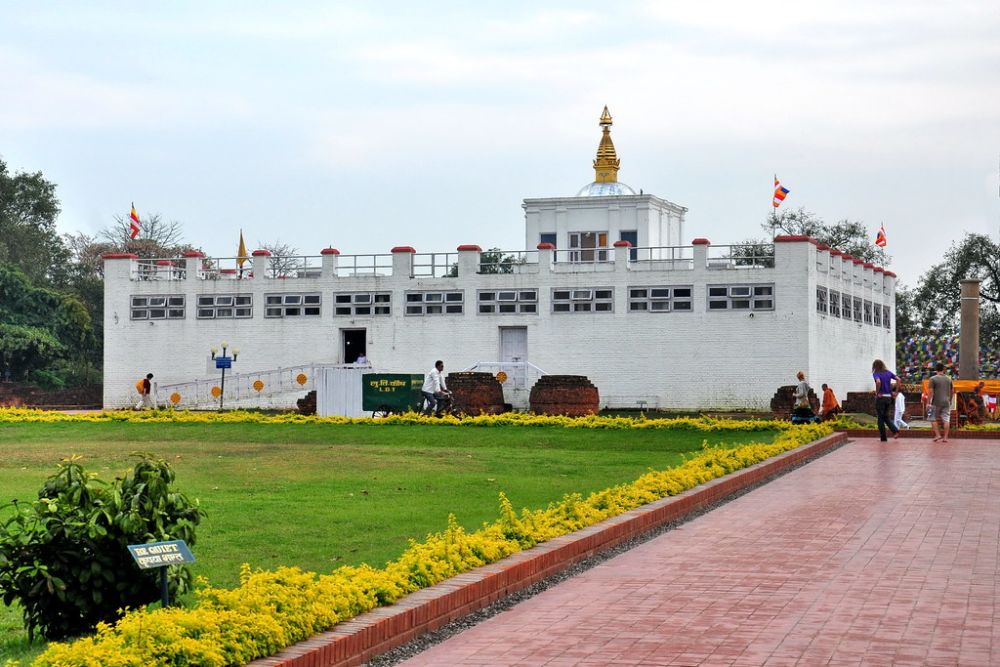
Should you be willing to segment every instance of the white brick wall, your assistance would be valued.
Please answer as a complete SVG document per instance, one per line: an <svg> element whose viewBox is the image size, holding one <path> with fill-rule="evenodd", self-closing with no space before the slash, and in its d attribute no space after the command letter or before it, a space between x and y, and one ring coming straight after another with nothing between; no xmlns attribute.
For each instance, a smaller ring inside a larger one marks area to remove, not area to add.
<svg viewBox="0 0 1000 667"><path fill-rule="evenodd" d="M124 406L134 401L134 381L150 371L160 383L184 382L212 376L205 370L210 349L224 340L240 350L238 373L308 363L342 361L340 329L365 328L369 358L379 371L424 373L440 357L450 372L499 357L500 326L527 326L529 361L550 373L587 375L605 397L615 397L625 407L640 399L667 408L766 408L777 386L793 383L796 370L805 370L816 387L825 380L840 394L869 386L871 360L877 356L894 363L894 308L892 329L848 323L815 313L815 286L830 280L829 273L817 271L817 258L828 254L809 241L776 243L775 268L707 268L705 245L695 246L693 268L682 270L649 270L649 263L629 263L627 248L614 249L615 262L595 265L551 264L547 250L539 253L539 264L521 267L525 273L476 275L478 252L460 252L458 278L418 279L409 276L410 253L396 253L394 275L336 277L334 255L323 256L323 275L312 279L203 280L197 277L198 259L189 260L185 280L130 280L131 259L107 259L105 266L105 408ZM776 310L769 312L706 312L707 284L774 283ZM694 285L694 312L629 313L627 303L628 286ZM552 287L612 287L615 291L614 313L551 314ZM404 316L405 290L463 288L466 308L463 315ZM477 290L531 288L539 290L538 314L477 315ZM353 318L333 316L333 292L391 290L393 315ZM264 319L265 293L322 292L322 315L318 318ZM198 320L195 315L198 294L253 294L253 318L246 320ZM128 316L131 295L186 295L186 316L183 320L134 321ZM887 277L887 292L866 290L866 299L893 304L894 280ZM864 268L872 284L883 275ZM852 283L840 289L864 291Z"/></svg>

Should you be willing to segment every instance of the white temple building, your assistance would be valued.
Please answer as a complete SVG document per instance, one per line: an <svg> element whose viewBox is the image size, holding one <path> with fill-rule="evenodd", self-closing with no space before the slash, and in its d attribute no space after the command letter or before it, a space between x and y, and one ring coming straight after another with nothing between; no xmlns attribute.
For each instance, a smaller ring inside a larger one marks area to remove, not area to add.
<svg viewBox="0 0 1000 667"><path fill-rule="evenodd" d="M311 387L353 393L327 383L329 372L358 373L351 366L363 352L377 373L424 373L440 358L449 372L471 368L506 371L505 397L516 406L526 406L527 391L539 373L585 375L600 389L602 407L685 409L765 409L778 386L793 383L796 371L804 370L815 387L826 381L840 395L869 388L871 361L879 357L892 367L895 353L894 274L829 248L807 237L779 236L772 246L717 245L685 231L686 208L618 181L619 161L610 134L612 119L606 108L600 119L602 135L594 164L595 179L573 196L525 199L525 250L485 253L477 245L460 245L452 252L424 253L401 245L382 255L348 255L329 247L312 257L276 258L257 250L242 269L236 258L208 258L200 253L151 261L124 254L105 255L104 404L108 409L136 403L135 379L154 372L160 402L171 400L179 407L204 407L222 387L210 353L224 341L239 351L222 396L228 406L289 405ZM357 405L341 412L357 414Z"/></svg>

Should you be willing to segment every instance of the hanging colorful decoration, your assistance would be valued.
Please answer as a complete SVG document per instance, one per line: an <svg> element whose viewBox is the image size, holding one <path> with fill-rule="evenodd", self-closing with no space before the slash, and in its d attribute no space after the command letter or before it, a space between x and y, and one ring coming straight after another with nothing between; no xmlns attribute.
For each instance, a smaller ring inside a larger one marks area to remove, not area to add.
<svg viewBox="0 0 1000 667"><path fill-rule="evenodd" d="M943 333L938 335L926 335L909 337L897 343L896 363L897 367L896 373L909 383L918 382L933 375L935 366L939 362L944 363L948 375L956 376L958 372L959 358L959 334ZM980 376L984 378L1000 378L1000 352L983 346L980 349Z"/></svg>

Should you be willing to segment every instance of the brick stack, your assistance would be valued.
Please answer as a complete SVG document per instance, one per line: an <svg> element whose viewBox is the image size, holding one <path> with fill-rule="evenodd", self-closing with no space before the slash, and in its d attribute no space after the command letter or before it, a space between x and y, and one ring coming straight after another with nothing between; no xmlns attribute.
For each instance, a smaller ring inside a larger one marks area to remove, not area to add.
<svg viewBox="0 0 1000 667"><path fill-rule="evenodd" d="M776 419L790 419L795 403L794 393L797 385L786 385L778 388L770 403L771 410ZM821 404L819 399L811 387L808 398L814 412L818 413Z"/></svg>
<svg viewBox="0 0 1000 667"><path fill-rule="evenodd" d="M842 406L845 412L867 414L876 417L875 404L875 394L871 391L864 392L849 392L842 402ZM905 404L904 420L908 421L912 419L924 418L920 397L921 393L919 387L915 392L908 387L904 388Z"/></svg>
<svg viewBox="0 0 1000 667"><path fill-rule="evenodd" d="M446 381L448 389L453 392L456 404L464 414L473 416L485 414L499 414L505 411L503 391L500 383L492 374L483 372L458 372L448 374Z"/></svg>
<svg viewBox="0 0 1000 667"><path fill-rule="evenodd" d="M296 402L299 413L303 415L315 415L317 411L317 392L314 390L309 392L302 398L297 400Z"/></svg>
<svg viewBox="0 0 1000 667"><path fill-rule="evenodd" d="M581 416L597 414L599 410L599 391L586 376L558 375L543 375L531 389L529 399L531 411L537 414L552 415Z"/></svg>

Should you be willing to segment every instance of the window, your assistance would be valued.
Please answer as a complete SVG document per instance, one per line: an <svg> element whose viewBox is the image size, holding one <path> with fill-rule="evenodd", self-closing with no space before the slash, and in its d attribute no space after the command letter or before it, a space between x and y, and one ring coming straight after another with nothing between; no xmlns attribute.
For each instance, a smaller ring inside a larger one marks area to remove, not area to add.
<svg viewBox="0 0 1000 667"><path fill-rule="evenodd" d="M853 320L852 297L848 294L842 294L842 315L843 319L849 320Z"/></svg>
<svg viewBox="0 0 1000 667"><path fill-rule="evenodd" d="M638 235L637 230L622 230L620 233L620 240L627 241L631 244L631 248L629 252L630 258L629 256L630 261L637 261L638 257L638 251L635 249L638 245Z"/></svg>
<svg viewBox="0 0 1000 667"><path fill-rule="evenodd" d="M181 295L168 295L164 296L131 296L130 320L184 319L185 315L185 297Z"/></svg>
<svg viewBox="0 0 1000 667"><path fill-rule="evenodd" d="M708 285L708 311L735 310L774 310L774 285Z"/></svg>
<svg viewBox="0 0 1000 667"><path fill-rule="evenodd" d="M891 329L891 321L890 317L891 313L891 307L888 305L882 305L883 312L883 316L882 321L883 326L887 329Z"/></svg>
<svg viewBox="0 0 1000 667"><path fill-rule="evenodd" d="M537 290L531 289L517 289L515 290L499 290L479 291L478 296L478 313L483 314L537 314Z"/></svg>
<svg viewBox="0 0 1000 667"><path fill-rule="evenodd" d="M549 243L556 247L557 233L540 233L540 243Z"/></svg>
<svg viewBox="0 0 1000 667"><path fill-rule="evenodd" d="M391 315L391 292L353 292L351 293L334 293L334 316L358 316Z"/></svg>
<svg viewBox="0 0 1000 667"><path fill-rule="evenodd" d="M863 313L862 300L860 297L853 297L853 304L854 322L862 322Z"/></svg>
<svg viewBox="0 0 1000 667"><path fill-rule="evenodd" d="M863 320L865 324L873 324L873 305L871 301L865 300L863 303Z"/></svg>
<svg viewBox="0 0 1000 667"><path fill-rule="evenodd" d="M692 301L693 287L689 286L682 286L631 287L628 291L629 312L668 312L675 311L692 312Z"/></svg>
<svg viewBox="0 0 1000 667"><path fill-rule="evenodd" d="M873 325L877 327L882 327L882 316L883 310L881 304L873 304Z"/></svg>
<svg viewBox="0 0 1000 667"><path fill-rule="evenodd" d="M197 299L197 318L205 319L252 318L252 295L199 295Z"/></svg>
<svg viewBox="0 0 1000 667"><path fill-rule="evenodd" d="M315 317L321 315L321 295L317 293L308 293L306 294L273 294L265 295L265 318Z"/></svg>
<svg viewBox="0 0 1000 667"><path fill-rule="evenodd" d="M407 292L405 296L406 305L405 315L414 315L462 314L464 310L464 291L431 291Z"/></svg>
<svg viewBox="0 0 1000 667"><path fill-rule="evenodd" d="M830 315L839 318L841 315L841 296L839 292L831 290L829 293L828 306Z"/></svg>
<svg viewBox="0 0 1000 667"><path fill-rule="evenodd" d="M607 312L613 312L613 289L609 287L587 289L552 289L552 313L560 313Z"/></svg>
<svg viewBox="0 0 1000 667"><path fill-rule="evenodd" d="M569 233L570 262L591 262L596 261L601 262L608 261L608 236L606 232L573 232Z"/></svg>
<svg viewBox="0 0 1000 667"><path fill-rule="evenodd" d="M817 287L816 292L816 309L818 313L827 314L828 310L828 289L821 287Z"/></svg>

